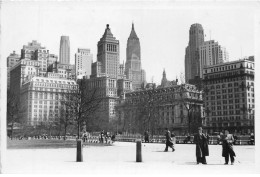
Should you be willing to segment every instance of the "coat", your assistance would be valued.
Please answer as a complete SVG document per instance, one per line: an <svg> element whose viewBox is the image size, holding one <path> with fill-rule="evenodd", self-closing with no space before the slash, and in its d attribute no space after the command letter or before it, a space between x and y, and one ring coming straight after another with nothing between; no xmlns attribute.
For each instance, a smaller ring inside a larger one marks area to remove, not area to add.
<svg viewBox="0 0 260 177"><path fill-rule="evenodd" d="M170 131L166 131L165 135L166 137L166 144L167 146L171 146L175 143L172 141L171 135L171 132Z"/></svg>
<svg viewBox="0 0 260 177"><path fill-rule="evenodd" d="M199 134L195 134L194 137L194 142L196 145L196 156L198 157L209 156L209 152L208 145L207 137L202 133L201 137Z"/></svg>
<svg viewBox="0 0 260 177"><path fill-rule="evenodd" d="M225 157L229 155L229 154L233 156L236 156L234 151L233 146L234 139L232 135L233 134L227 134L229 135L224 135L222 138L222 157Z"/></svg>

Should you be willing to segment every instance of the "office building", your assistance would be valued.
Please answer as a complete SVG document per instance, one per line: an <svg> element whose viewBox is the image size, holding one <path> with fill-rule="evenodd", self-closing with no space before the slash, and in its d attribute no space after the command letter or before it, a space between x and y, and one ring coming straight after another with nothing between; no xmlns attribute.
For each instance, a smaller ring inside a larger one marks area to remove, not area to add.
<svg viewBox="0 0 260 177"><path fill-rule="evenodd" d="M75 55L75 63L76 75L77 79L81 79L84 77L82 76L90 77L91 73L91 66L93 62L93 56L90 52L90 49L85 49L79 48L77 53Z"/></svg>
<svg viewBox="0 0 260 177"><path fill-rule="evenodd" d="M204 100L205 104L206 121L207 125L206 125L205 129L208 129L210 133L223 131L224 129L228 129L231 133L240 134L245 134L249 133L254 132L255 105L254 84L254 68L255 66L254 61L251 56L251 58L228 62L206 67L203 70L203 80L205 96Z"/></svg>
<svg viewBox="0 0 260 177"><path fill-rule="evenodd" d="M69 36L61 36L60 43L60 54L59 56L61 65L62 64L70 64L70 45Z"/></svg>
<svg viewBox="0 0 260 177"><path fill-rule="evenodd" d="M132 85L134 90L135 90L142 87L141 86L146 80L144 72L146 71L142 70L141 63L141 51L140 42L138 37L136 33L134 28L134 24L132 24L132 27L130 35L127 41L126 56L125 70L126 76L128 79L132 80Z"/></svg>
<svg viewBox="0 0 260 177"><path fill-rule="evenodd" d="M189 43L187 47L186 46L185 57L185 81L186 83L190 83L190 80L197 76L200 76L202 71L200 64L199 50L199 46L203 44L204 40L204 31L202 25L197 23L192 25L191 26L189 32Z"/></svg>

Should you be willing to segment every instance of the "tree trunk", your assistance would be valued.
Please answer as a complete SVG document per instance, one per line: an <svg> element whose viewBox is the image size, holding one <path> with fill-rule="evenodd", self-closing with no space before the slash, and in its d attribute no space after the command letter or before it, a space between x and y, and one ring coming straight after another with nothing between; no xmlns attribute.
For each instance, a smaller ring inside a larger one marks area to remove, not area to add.
<svg viewBox="0 0 260 177"><path fill-rule="evenodd" d="M66 136L67 132L66 134L67 130L67 124L65 124L64 127L64 140L66 140Z"/></svg>

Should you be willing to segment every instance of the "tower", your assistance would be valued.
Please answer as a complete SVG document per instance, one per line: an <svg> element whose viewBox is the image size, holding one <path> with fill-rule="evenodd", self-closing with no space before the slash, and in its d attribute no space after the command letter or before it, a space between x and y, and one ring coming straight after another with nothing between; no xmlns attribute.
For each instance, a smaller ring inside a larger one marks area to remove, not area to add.
<svg viewBox="0 0 260 177"><path fill-rule="evenodd" d="M126 71L126 75L128 79L132 80L132 83L133 89L141 88L142 83L145 82L145 78L143 76L144 71L142 71L141 64L141 55L140 42L138 36L137 36L134 28L134 24L132 24L132 27L130 35L127 41L126 56L126 62L125 67Z"/></svg>
<svg viewBox="0 0 260 177"><path fill-rule="evenodd" d="M203 44L204 40L204 31L202 26L203 25L195 23L197 24L192 24L189 31L189 43L187 47L186 46L185 61L185 77L186 83L189 83L191 79L192 79L196 76L199 76L201 71L200 65L199 50L199 46Z"/></svg>
<svg viewBox="0 0 260 177"><path fill-rule="evenodd" d="M70 64L70 45L69 36L61 36L60 45L60 63L63 64Z"/></svg>
<svg viewBox="0 0 260 177"><path fill-rule="evenodd" d="M97 57L97 61L101 63L101 73L103 73L108 76L115 78L117 78L117 77L119 73L119 40L116 40L116 39L111 32L110 27L109 29L109 24L107 24L106 27L105 31L102 37L98 43L98 50Z"/></svg>

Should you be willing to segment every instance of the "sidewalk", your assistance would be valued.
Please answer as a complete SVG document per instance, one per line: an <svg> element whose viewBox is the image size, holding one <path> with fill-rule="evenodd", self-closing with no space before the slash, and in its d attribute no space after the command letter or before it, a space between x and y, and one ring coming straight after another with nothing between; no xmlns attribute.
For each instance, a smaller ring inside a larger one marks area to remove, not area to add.
<svg viewBox="0 0 260 177"><path fill-rule="evenodd" d="M210 155L207 159L208 165L196 165L195 149L195 145L191 144L178 144L175 146L176 150L175 152L163 152L165 145L163 144L152 144L142 143L142 153L143 163L136 163L136 143L128 143L116 142L113 146L97 147L84 147L83 152L83 162L76 162L76 149L72 148L60 149L37 149L33 150L25 149L15 149L7 150L6 158L8 161L3 164L3 173L73 173L96 174L116 174L120 173L129 174L147 174L181 173L199 173L203 170L204 173L218 174L225 173L254 173L259 172L254 163L255 159L255 146L234 146L237 155L235 165L224 165L224 159L221 155L222 147L219 145L209 145L209 151Z"/></svg>

